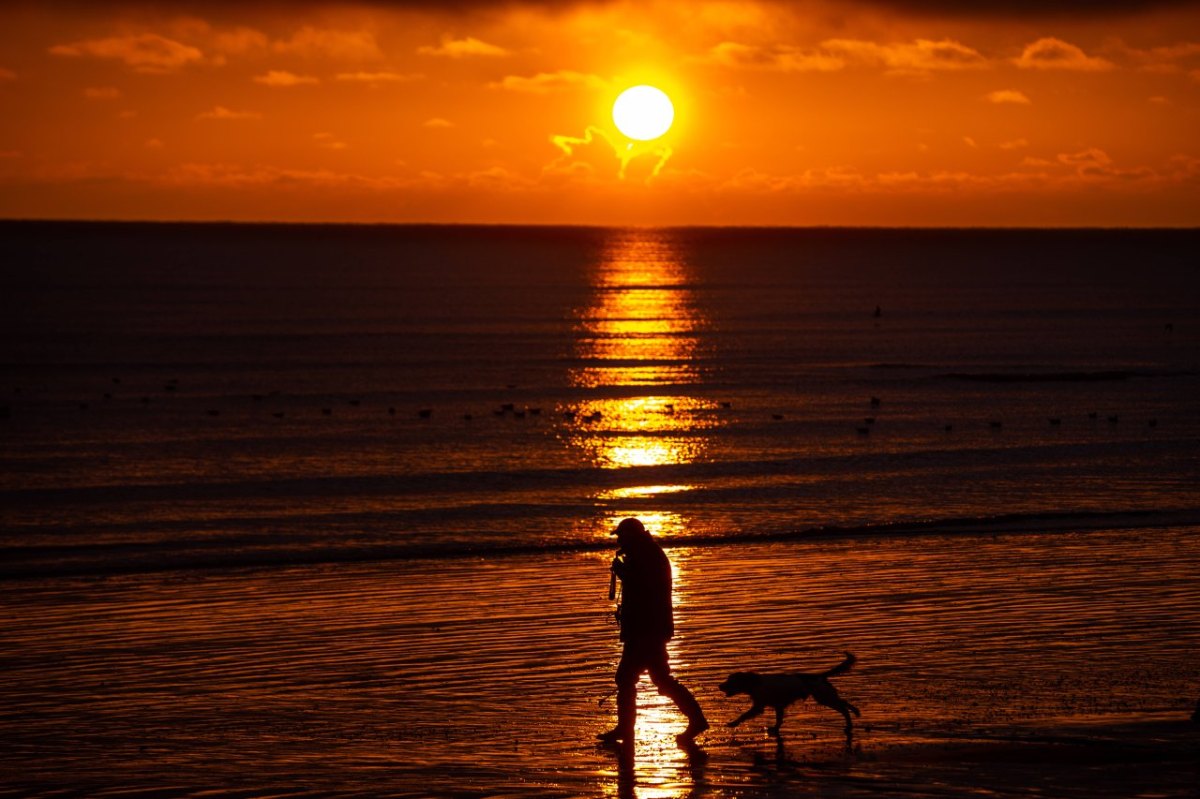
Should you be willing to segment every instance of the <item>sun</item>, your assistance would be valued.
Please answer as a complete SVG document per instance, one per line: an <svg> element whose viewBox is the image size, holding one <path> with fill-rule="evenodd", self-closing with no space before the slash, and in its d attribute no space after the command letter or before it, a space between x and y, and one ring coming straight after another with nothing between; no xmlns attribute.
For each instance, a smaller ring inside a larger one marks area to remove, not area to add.
<svg viewBox="0 0 1200 799"><path fill-rule="evenodd" d="M639 85L630 88L621 93L614 103L612 111L613 120L620 132L632 140L647 141L659 138L669 130L674 118L674 107L669 97L661 90L649 85Z"/></svg>

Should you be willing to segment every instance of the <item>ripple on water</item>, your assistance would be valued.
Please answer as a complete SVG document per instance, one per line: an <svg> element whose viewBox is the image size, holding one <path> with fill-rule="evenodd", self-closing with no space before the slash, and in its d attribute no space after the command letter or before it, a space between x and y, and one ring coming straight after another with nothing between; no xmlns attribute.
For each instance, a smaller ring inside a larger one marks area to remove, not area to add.
<svg viewBox="0 0 1200 799"><path fill-rule="evenodd" d="M980 742L1051 721L1186 716L1200 678L1195 652L1200 640L1200 550L1195 529L905 538L674 549L678 636L671 646L677 673L696 693L714 724L697 756L672 743L683 720L643 682L639 743L628 761L590 743L613 720L612 675L619 652L606 598L608 555L588 552L511 558L34 581L10 584L0 625L5 680L0 689L0 764L17 793L145 787L162 796L241 790L248 795L347 794L625 795L679 797L707 791L750 796L836 789L841 795L862 795L889 785L894 795L933 796L1004 788L998 772L943 764L931 777L928 754L957 741ZM838 716L808 704L788 712L786 746L777 751L756 720L731 733L721 723L744 710L744 701L723 698L715 686L730 670L819 670L835 664L850 649L861 663L837 685L863 712L854 754L844 755Z"/></svg>

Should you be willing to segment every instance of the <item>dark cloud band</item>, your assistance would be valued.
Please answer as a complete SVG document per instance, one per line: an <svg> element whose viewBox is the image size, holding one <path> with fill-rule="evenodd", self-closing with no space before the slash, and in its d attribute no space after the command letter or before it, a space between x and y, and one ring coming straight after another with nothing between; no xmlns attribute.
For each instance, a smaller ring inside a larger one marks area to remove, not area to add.
<svg viewBox="0 0 1200 799"><path fill-rule="evenodd" d="M517 7L555 11L581 5L594 4L602 5L616 0L467 0L353 0L349 3L330 0L37 0L0 0L0 10L17 7L52 6L82 9L122 9L142 11L224 11L249 8L346 7L370 7L435 13L450 13ZM871 8L905 14L966 18L979 17L1009 18L1126 16L1166 9L1193 9L1200 13L1200 0L844 0L836 4L840 9L852 13L854 7ZM799 14L809 5L828 5L827 0L764 0L769 3L794 7Z"/></svg>
<svg viewBox="0 0 1200 799"><path fill-rule="evenodd" d="M1100 15L1132 15L1161 9L1176 8L1190 8L1200 11L1200 3L1195 0L862 0L862 3L901 12L969 17L976 16L1021 17L1047 16L1084 17Z"/></svg>

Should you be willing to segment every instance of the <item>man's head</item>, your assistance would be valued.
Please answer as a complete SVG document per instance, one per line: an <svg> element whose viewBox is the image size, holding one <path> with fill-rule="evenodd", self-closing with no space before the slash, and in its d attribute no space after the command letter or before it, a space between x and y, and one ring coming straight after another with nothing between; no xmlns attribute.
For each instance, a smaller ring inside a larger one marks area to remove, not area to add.
<svg viewBox="0 0 1200 799"><path fill-rule="evenodd" d="M621 521L614 530L619 545L623 550L638 542L648 539L649 535L641 521L636 518L630 517Z"/></svg>

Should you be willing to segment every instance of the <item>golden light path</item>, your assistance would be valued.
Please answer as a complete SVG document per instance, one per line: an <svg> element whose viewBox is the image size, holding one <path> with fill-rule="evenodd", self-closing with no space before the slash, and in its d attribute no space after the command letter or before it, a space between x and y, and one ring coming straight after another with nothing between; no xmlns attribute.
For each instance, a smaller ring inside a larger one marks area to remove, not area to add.
<svg viewBox="0 0 1200 799"><path fill-rule="evenodd" d="M619 499L653 497L657 495L681 492L690 490L694 487L690 485L652 485L648 486L639 486L625 487L603 491L598 494L598 498L607 500Z"/></svg>
<svg viewBox="0 0 1200 799"><path fill-rule="evenodd" d="M680 388L701 380L693 358L700 354L699 332L707 324L695 302L687 270L670 232L631 230L616 233L593 276L594 301L578 315L577 356L585 363L570 376L576 387L597 390L597 397L584 400L567 409L572 420L566 434L572 446L582 449L595 466L605 469L664 466L693 462L705 456L708 430L718 424L716 402L681 392ZM641 499L689 490L689 485L629 485L601 492L596 499L612 507L614 521L622 515L620 500ZM654 515L639 507L638 516L659 535L683 532L684 520L671 511ZM647 392L629 396L606 396L605 389L645 387Z"/></svg>
<svg viewBox="0 0 1200 799"><path fill-rule="evenodd" d="M596 467L610 471L691 463L706 456L708 431L719 424L718 403L686 392L686 388L702 378L693 359L701 353L700 333L708 323L697 306L688 271L670 232L630 230L616 233L593 276L594 298L578 316L577 355L584 364L570 376L574 385L598 394L567 409L569 421L565 435L570 445L579 448ZM616 784L604 779L617 796L636 795L642 799L680 799L695 791L697 756L679 748L674 740L684 721L674 706L643 679L639 687L637 741L633 751L618 759ZM656 536L685 534L690 521L675 510L653 507L653 498L691 491L695 486L682 483L642 483L632 483L599 491L594 500L606 515L596 534L605 535L623 516L636 515ZM677 625L683 633L668 645L675 672L688 669L686 638L688 615L689 552L682 548L670 551L675 583Z"/></svg>

